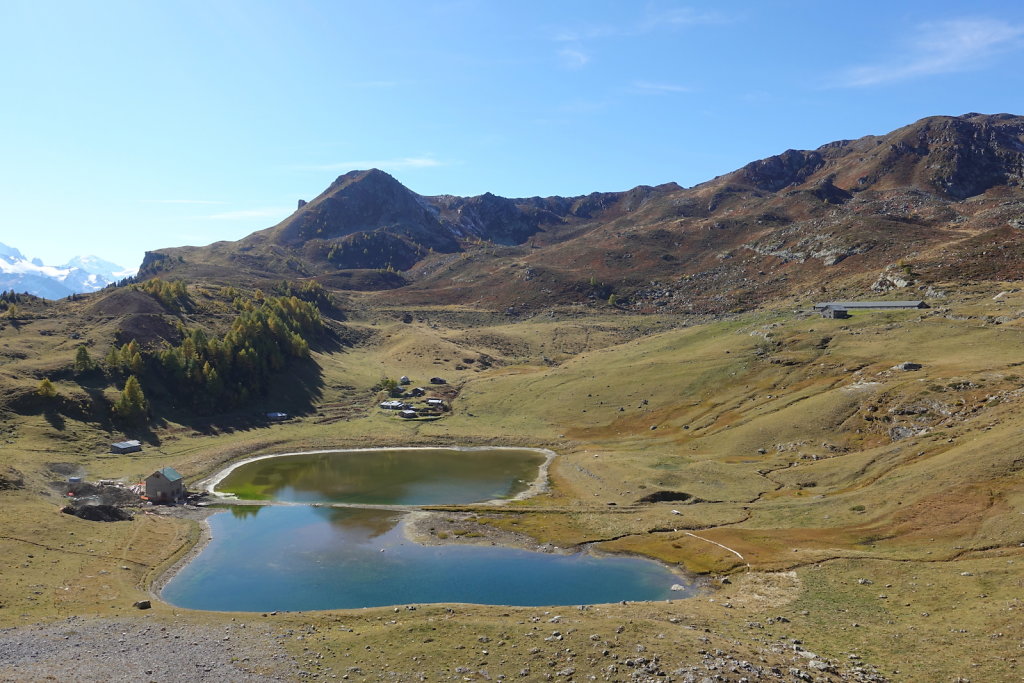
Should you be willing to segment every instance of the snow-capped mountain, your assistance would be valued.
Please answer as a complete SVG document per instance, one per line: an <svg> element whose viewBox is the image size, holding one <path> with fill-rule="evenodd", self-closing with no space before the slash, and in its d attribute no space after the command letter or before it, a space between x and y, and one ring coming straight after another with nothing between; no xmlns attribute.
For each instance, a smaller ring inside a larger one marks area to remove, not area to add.
<svg viewBox="0 0 1024 683"><path fill-rule="evenodd" d="M137 269L126 269L122 266L93 255L88 256L76 256L60 267L63 268L76 268L91 274L97 275L110 282L115 282L135 274Z"/></svg>
<svg viewBox="0 0 1024 683"><path fill-rule="evenodd" d="M129 276L135 272L94 256L76 257L63 266L47 266L38 258L28 259L16 248L0 243L0 290L23 292L50 299L62 298L72 294L96 291L111 283Z"/></svg>

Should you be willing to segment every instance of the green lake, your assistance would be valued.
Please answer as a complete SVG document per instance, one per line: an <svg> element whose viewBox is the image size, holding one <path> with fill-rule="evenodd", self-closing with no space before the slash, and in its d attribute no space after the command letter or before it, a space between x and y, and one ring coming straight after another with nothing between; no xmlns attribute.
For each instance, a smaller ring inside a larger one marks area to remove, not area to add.
<svg viewBox="0 0 1024 683"><path fill-rule="evenodd" d="M689 597L694 591L690 581L657 562L635 557L595 555L588 553L560 554L462 542L425 546L410 540L404 529L410 513L396 510L304 504L325 503L409 505L476 502L513 496L529 488L547 457L545 452L528 449L394 449L305 454L255 460L234 468L215 488L246 499L267 498L286 504L233 505L209 518L213 540L163 587L162 598L173 605L195 609L237 611L308 610L442 602L509 605L570 605Z"/></svg>
<svg viewBox="0 0 1024 683"><path fill-rule="evenodd" d="M526 490L538 475L538 469L547 458L545 452L532 449L500 448L449 449L441 448L408 448L340 451L262 458L238 466L216 485L216 492L230 493L244 500L270 500L296 503L329 502L402 505L459 504L512 497Z"/></svg>

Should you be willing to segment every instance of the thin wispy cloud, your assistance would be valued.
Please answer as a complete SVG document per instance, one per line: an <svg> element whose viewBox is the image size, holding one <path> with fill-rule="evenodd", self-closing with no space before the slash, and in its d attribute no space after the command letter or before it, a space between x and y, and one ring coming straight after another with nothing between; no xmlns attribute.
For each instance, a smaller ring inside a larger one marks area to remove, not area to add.
<svg viewBox="0 0 1024 683"><path fill-rule="evenodd" d="M689 7L676 7L663 10L650 10L633 20L618 25L606 24L595 24L570 27L561 27L552 33L551 40L567 46L558 50L557 55L564 68L580 69L591 61L592 51L586 48L586 43L603 39L616 38L635 38L661 31L672 31L691 26L728 23L732 18L720 12L700 10Z"/></svg>
<svg viewBox="0 0 1024 683"><path fill-rule="evenodd" d="M552 36L552 40L556 42L567 43L577 43L582 41L602 38L620 34L621 29L617 27L607 26L590 26L570 29L560 29Z"/></svg>
<svg viewBox="0 0 1024 683"><path fill-rule="evenodd" d="M139 200L143 203L154 204L185 205L221 205L227 202L216 200L182 199L148 199L146 200Z"/></svg>
<svg viewBox="0 0 1024 683"><path fill-rule="evenodd" d="M357 160L333 162L328 164L306 165L299 167L303 170L330 171L348 171L356 169L363 169L376 168L384 170L401 170L431 168L445 165L447 163L431 157L406 157L394 159Z"/></svg>
<svg viewBox="0 0 1024 683"><path fill-rule="evenodd" d="M635 29L639 32L646 32L666 28L674 28L727 23L733 20L730 16L720 12L694 9L690 7L680 7L658 12L651 12L638 23Z"/></svg>
<svg viewBox="0 0 1024 683"><path fill-rule="evenodd" d="M997 19L969 19L958 19L921 25L901 56L885 63L855 66L842 72L833 84L840 87L861 87L885 84L921 77L979 69L999 55L1024 48L1024 25L1013 24Z"/></svg>
<svg viewBox="0 0 1024 683"><path fill-rule="evenodd" d="M237 220L243 220L257 218L273 218L285 216L291 213L294 209L290 207L265 207L267 208L248 209L220 212L197 217L206 220L222 220L226 221Z"/></svg>
<svg viewBox="0 0 1024 683"><path fill-rule="evenodd" d="M686 93L692 92L692 89L686 86L668 83L660 83L643 81L633 82L631 89L633 93L644 94L660 95Z"/></svg>
<svg viewBox="0 0 1024 683"><path fill-rule="evenodd" d="M567 47L559 50L558 55L563 66L570 69L580 69L590 62L590 55L580 49Z"/></svg>

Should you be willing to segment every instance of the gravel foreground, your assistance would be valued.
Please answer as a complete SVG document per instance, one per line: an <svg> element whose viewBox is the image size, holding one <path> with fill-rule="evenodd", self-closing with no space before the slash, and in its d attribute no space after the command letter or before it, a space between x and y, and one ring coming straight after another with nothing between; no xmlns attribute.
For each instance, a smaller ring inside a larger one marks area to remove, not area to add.
<svg viewBox="0 0 1024 683"><path fill-rule="evenodd" d="M218 625L72 617L56 624L24 626L0 630L0 681L19 683L41 681L119 682L124 681L162 683L220 681L376 680L397 683L433 680L458 681L598 681L632 683L752 683L756 681L826 683L885 683L887 679L872 668L857 666L840 672L834 664L780 643L753 654L752 661L712 645L712 638L701 636L704 647L654 650L635 641L636 633L618 638L625 630L621 625L604 641L600 635L585 636L556 615L541 626L530 619L533 649L521 643L507 643L512 651L504 652L504 642L461 633L464 644L454 648L453 656L428 663L421 648L407 649L409 635L381 651L375 641L359 641L345 665L331 669L316 651L325 645L316 637L320 629L310 626L231 623ZM299 660L285 650L283 640L291 638L306 641ZM659 634L649 647L667 646ZM490 651L499 661L481 661ZM351 633L351 627L336 627L337 631ZM560 628L541 638L554 625ZM715 644L729 645L715 638Z"/></svg>
<svg viewBox="0 0 1024 683"><path fill-rule="evenodd" d="M277 636L266 628L234 624L224 626L88 619L72 617L58 623L0 630L0 681L21 683L30 681L69 680L84 682L144 681L175 682L182 681L275 681L294 680L305 677L292 658L276 640Z"/></svg>

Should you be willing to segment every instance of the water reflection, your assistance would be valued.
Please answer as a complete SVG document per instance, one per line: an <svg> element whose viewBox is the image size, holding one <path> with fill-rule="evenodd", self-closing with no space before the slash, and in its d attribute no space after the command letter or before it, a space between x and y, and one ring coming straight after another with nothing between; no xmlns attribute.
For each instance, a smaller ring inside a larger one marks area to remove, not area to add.
<svg viewBox="0 0 1024 683"><path fill-rule="evenodd" d="M363 543L387 533L396 527L402 518L401 513L390 513L377 510L361 508L324 508L318 507L313 509L327 521L341 532L341 542Z"/></svg>
<svg viewBox="0 0 1024 683"><path fill-rule="evenodd" d="M233 516L237 518L242 518L255 517L263 506L257 505L233 505L228 506Z"/></svg>
<svg viewBox="0 0 1024 683"><path fill-rule="evenodd" d="M361 509L335 509L304 506L269 506L256 517L219 514L210 518L214 538L198 557L169 582L163 593L164 599L178 606L201 609L254 611L347 608L410 603L449 602L520 605L560 605L687 597L688 592L671 592L670 586L687 582L655 562L638 558L546 554L510 548L461 545L422 546L405 538L402 513Z"/></svg>

